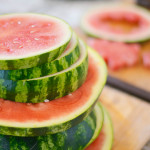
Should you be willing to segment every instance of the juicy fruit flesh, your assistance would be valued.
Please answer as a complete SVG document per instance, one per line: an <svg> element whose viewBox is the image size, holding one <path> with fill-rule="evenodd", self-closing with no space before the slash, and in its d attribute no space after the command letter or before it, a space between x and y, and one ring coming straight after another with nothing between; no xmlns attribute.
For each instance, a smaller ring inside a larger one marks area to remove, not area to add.
<svg viewBox="0 0 150 150"><path fill-rule="evenodd" d="M55 20L50 20L40 17L39 18L31 15L27 15L29 16L17 16L1 17L0 20L0 56L10 56L8 57L15 56L20 56L42 50L47 49L51 47L56 46L62 39L65 34L63 30L61 28L60 24L54 21Z"/></svg>
<svg viewBox="0 0 150 150"><path fill-rule="evenodd" d="M143 56L143 62L144 66L150 68L150 51L146 51L148 52L144 52L142 58Z"/></svg>
<svg viewBox="0 0 150 150"><path fill-rule="evenodd" d="M122 68L122 67L131 66L135 65L137 62L139 57L140 45L138 44L127 44L120 42L114 42L103 40L90 38L88 41L88 44L100 54L104 59L107 63L110 69L114 70Z"/></svg>
<svg viewBox="0 0 150 150"><path fill-rule="evenodd" d="M98 72L96 69L96 67L93 68L93 64L95 67L94 61L90 57L89 64L88 73L87 78L85 82L79 89L72 93L66 96L55 100L42 103L32 104L29 103L29 104L13 102L12 101L0 99L0 120L5 120L21 122L36 121L43 121L53 119L60 118L75 111L80 107L84 105L87 101L89 97L92 90L92 86L95 82L96 83L98 76Z"/></svg>
<svg viewBox="0 0 150 150"><path fill-rule="evenodd" d="M149 26L150 23L144 18L141 16L132 12L116 11L113 10L113 11L103 13L99 13L93 14L90 16L89 15L88 21L92 27L93 26L95 29L100 30L105 30L109 32L120 34L125 34L137 32L141 32L141 31L145 30L145 28Z"/></svg>
<svg viewBox="0 0 150 150"><path fill-rule="evenodd" d="M102 130L104 129L102 129L99 135L94 141L94 142L89 145L85 150L101 150L103 146L106 136L104 131Z"/></svg>

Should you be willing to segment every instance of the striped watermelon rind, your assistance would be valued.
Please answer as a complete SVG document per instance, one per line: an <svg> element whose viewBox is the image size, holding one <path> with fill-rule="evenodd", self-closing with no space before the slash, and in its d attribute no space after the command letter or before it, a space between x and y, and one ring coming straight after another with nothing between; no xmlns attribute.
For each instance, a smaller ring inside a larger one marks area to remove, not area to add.
<svg viewBox="0 0 150 150"><path fill-rule="evenodd" d="M58 43L58 45L49 49L45 50L43 51L45 52L37 52L37 54L32 54L25 56L22 55L22 56L14 58L4 58L4 57L0 59L0 70L13 70L20 69L29 68L33 67L38 66L45 63L50 62L60 56L63 52L67 46L69 42L71 39L72 34L72 30L70 26L64 21L58 18L53 16L45 15L30 13L24 13L20 14L11 14L1 15L0 18L5 17L16 16L14 17L21 16L25 16L25 17L29 15L29 16L33 16L41 18L52 19L58 22L62 25L62 28L63 30L66 29L66 34L64 38L64 41L61 41L61 43Z"/></svg>
<svg viewBox="0 0 150 150"><path fill-rule="evenodd" d="M87 49L84 43L82 42L81 41L79 45L80 49L80 56L76 63L75 63L68 68L64 70L54 74L38 78L23 80L14 81L10 80L0 79L0 94L1 98L10 100L18 102L29 103L35 103L44 102L45 99L52 100L65 96L79 88L84 82L86 78L88 66L88 58Z"/></svg>
<svg viewBox="0 0 150 150"><path fill-rule="evenodd" d="M109 114L103 105L102 104L102 109L104 113L104 117L103 128L102 129L105 135L105 138L102 149L100 150L107 150L105 149L110 150L111 150L113 143L114 135L112 121L109 115Z"/></svg>
<svg viewBox="0 0 150 150"><path fill-rule="evenodd" d="M72 128L69 129L65 131L58 133L45 136L29 137L22 137L10 136L0 135L0 149L3 150L10 150L14 149L17 150L22 149L31 150L38 150L55 149L55 150L59 149L64 150L68 149L77 150L82 150L87 144L93 136L95 132L96 129L101 127L103 123L103 116L102 111L99 106L97 109L97 105L94 110L80 123Z"/></svg>
<svg viewBox="0 0 150 150"><path fill-rule="evenodd" d="M57 72L61 71L68 68L69 67L74 63L76 62L79 57L80 53L79 47L78 45L78 41L77 37L75 33L73 33L72 38L70 42L71 42L70 48L69 48L61 54L61 56L54 60L49 63L41 64L43 65L33 67L33 68L22 69L12 70L0 70L0 79L11 80L15 81L17 80L21 80L28 79L37 78L48 75L53 74Z"/></svg>
<svg viewBox="0 0 150 150"><path fill-rule="evenodd" d="M0 134L18 136L37 136L41 135L52 134L56 133L61 132L70 128L74 126L78 123L82 121L91 111L95 105L104 86L106 82L107 74L107 68L105 63L103 59L99 56L97 52L92 49L88 47L88 51L90 56L94 61L94 65L95 63L97 67L98 77L97 81L92 86L90 97L87 98L87 102L81 107L80 106L77 110L60 118L48 120L40 122L33 121L31 122L23 122L9 121L0 119Z"/></svg>
<svg viewBox="0 0 150 150"><path fill-rule="evenodd" d="M69 118L66 122L62 122L58 124L54 123L52 124L48 124L48 122L46 126L39 127L41 126L37 127L36 127L37 125L33 123L32 122L32 126L28 127L23 127L25 126L20 127L15 125L14 127L12 124L6 126L7 123L6 122L4 123L5 125L0 126L0 134L7 135L17 136L22 137L41 136L51 134L53 134L65 131L75 126L79 123L83 121L89 114L93 109L96 103L97 99L96 98L95 103L94 103L84 112L79 115L74 117L74 115L71 119Z"/></svg>
<svg viewBox="0 0 150 150"><path fill-rule="evenodd" d="M96 138L91 144L90 142L90 146L88 143L88 147L85 150L111 150L112 148L114 135L112 134L114 134L113 131L112 121L109 115L109 114L103 105L102 106L99 101L98 103L99 107L101 105L101 108L104 116L104 119L101 131L99 132L101 133L97 132L96 133Z"/></svg>
<svg viewBox="0 0 150 150"><path fill-rule="evenodd" d="M95 107L95 109L97 116L97 128L96 128L94 133L91 139L88 144L87 144L85 148L89 146L98 136L103 126L104 119L104 114L102 110L103 109L100 103L98 101ZM101 119L102 117L103 119Z"/></svg>

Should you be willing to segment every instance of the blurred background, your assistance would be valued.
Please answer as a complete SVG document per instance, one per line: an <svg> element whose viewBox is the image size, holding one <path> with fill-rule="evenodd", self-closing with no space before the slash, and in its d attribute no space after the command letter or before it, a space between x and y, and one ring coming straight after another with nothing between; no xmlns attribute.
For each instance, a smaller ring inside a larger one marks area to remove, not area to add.
<svg viewBox="0 0 150 150"><path fill-rule="evenodd" d="M149 139L150 137L150 120L149 116L150 112L150 106L149 104L138 99L126 93L121 92L115 89L110 88L106 86L103 93L101 98L103 103L104 103L111 115L113 121L115 133L115 139L114 144L115 148L112 150L140 150ZM49 14L63 19L69 23L73 28L79 28L80 24L81 16L89 9L95 6L99 5L103 2L108 2L108 0L88 0L90 1L84 0L0 0L0 14L14 13L25 12L29 12ZM146 90L148 89L147 86L148 85L150 90L150 69L144 69L140 66L136 66L134 71L131 69L124 69L120 71L111 74L123 80L134 84ZM150 0L110 0L115 2L134 3L138 3L145 6L150 8ZM142 149L145 150L150 150L150 142ZM142 74L143 69L147 73ZM147 80L141 80L142 78ZM143 42L141 45L144 46ZM132 79L131 77L130 73L132 75Z"/></svg>
<svg viewBox="0 0 150 150"><path fill-rule="evenodd" d="M82 14L87 10L95 5L97 5L98 2L102 2L111 1L109 0L69 0L0 0L0 14L8 13L25 12L33 12L50 14L54 16L56 16L65 20L72 26L76 26L78 25ZM116 2L116 1L128 3L126 2L132 2L135 0L110 0Z"/></svg>

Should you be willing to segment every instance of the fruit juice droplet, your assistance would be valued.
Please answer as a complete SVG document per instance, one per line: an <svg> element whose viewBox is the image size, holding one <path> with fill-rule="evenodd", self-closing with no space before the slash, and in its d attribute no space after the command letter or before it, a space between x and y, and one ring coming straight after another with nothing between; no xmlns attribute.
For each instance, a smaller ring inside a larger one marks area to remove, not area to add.
<svg viewBox="0 0 150 150"><path fill-rule="evenodd" d="M39 39L38 38L34 38L34 40L38 41Z"/></svg>
<svg viewBox="0 0 150 150"><path fill-rule="evenodd" d="M49 102L49 100L47 99L45 99L44 102Z"/></svg>
<svg viewBox="0 0 150 150"><path fill-rule="evenodd" d="M32 28L36 27L34 26L36 25L31 25Z"/></svg>
<svg viewBox="0 0 150 150"><path fill-rule="evenodd" d="M21 23L21 21L16 22L20 25Z"/></svg>
<svg viewBox="0 0 150 150"><path fill-rule="evenodd" d="M19 49L23 48L22 44L21 46L20 44Z"/></svg>
<svg viewBox="0 0 150 150"><path fill-rule="evenodd" d="M31 34L35 32L36 31L32 30L30 32Z"/></svg>

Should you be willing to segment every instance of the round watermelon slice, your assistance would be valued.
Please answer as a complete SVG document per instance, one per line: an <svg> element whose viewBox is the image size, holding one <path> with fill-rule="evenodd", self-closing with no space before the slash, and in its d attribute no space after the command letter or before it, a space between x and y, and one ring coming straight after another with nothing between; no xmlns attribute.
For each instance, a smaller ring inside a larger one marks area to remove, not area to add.
<svg viewBox="0 0 150 150"><path fill-rule="evenodd" d="M147 10L134 5L126 5L123 3L103 3L99 5L101 6L96 7L85 14L82 19L81 24L82 29L88 34L95 37L104 39L108 40L126 42L137 42L144 41L150 39L150 14Z"/></svg>
<svg viewBox="0 0 150 150"><path fill-rule="evenodd" d="M15 81L9 80L0 79L0 97L6 99L7 99L18 102L29 103L35 103L44 102L44 100L52 100L65 96L79 88L84 82L86 78L88 67L88 57L87 48L85 44L81 41L80 42L79 46L80 48L80 56L78 60L68 68L59 72L49 75L38 78L23 80L19 80Z"/></svg>
<svg viewBox="0 0 150 150"><path fill-rule="evenodd" d="M72 31L69 25L63 21L55 17L49 16L48 15L32 14L27 13L25 14L14 14L4 15L0 16L0 34L1 32L0 39L0 69L3 70L11 70L18 69L29 68L43 64L51 61L58 57L65 49L72 36Z"/></svg>
<svg viewBox="0 0 150 150"><path fill-rule="evenodd" d="M111 70L115 70L120 69L124 67L129 67L134 65L138 63L140 51L140 45L138 44L130 44L119 42L115 42L103 40L91 38L88 40L88 44L100 54L104 59L108 65L108 66Z"/></svg>
<svg viewBox="0 0 150 150"><path fill-rule="evenodd" d="M103 60L96 52L89 48L89 63L88 72L86 80L82 86L77 90L70 94L64 97L51 101L46 101L43 103L32 104L24 103L19 103L7 100L0 99L0 134L18 136L36 136L48 134L61 132L68 129L82 121L91 111L95 104L101 92L106 81L107 73L107 69L105 64Z"/></svg>
<svg viewBox="0 0 150 150"><path fill-rule="evenodd" d="M39 66L37 66L30 68L25 69L9 70L0 70L0 79L13 80L13 81L27 79L37 78L48 75L56 73L66 69L76 62L79 58L80 54L80 52L78 44L78 39L75 33L73 33L71 40L64 52L58 58L54 60L49 63L45 63Z"/></svg>
<svg viewBox="0 0 150 150"><path fill-rule="evenodd" d="M3 150L19 150L17 149L24 150L49 150L70 150L68 149L75 150L80 150L84 148L93 136L95 132L95 130L100 129L103 123L103 115L102 110L100 107L96 106L95 108L82 122L75 126L63 132L58 133L45 136L29 137L22 137L10 136L0 135L0 149Z"/></svg>
<svg viewBox="0 0 150 150"><path fill-rule="evenodd" d="M100 133L93 143L89 145L86 149L87 150L111 150L113 142L113 129L111 120L108 113L107 113L106 109L102 106L104 114L104 121L102 129Z"/></svg>

